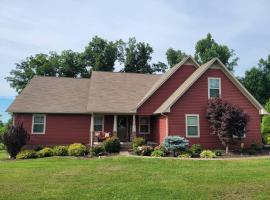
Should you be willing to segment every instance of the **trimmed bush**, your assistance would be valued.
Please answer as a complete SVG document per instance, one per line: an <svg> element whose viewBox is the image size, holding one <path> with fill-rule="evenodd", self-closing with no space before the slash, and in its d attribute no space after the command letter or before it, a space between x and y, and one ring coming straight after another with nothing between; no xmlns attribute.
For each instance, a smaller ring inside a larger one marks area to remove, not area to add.
<svg viewBox="0 0 270 200"><path fill-rule="evenodd" d="M263 135L263 140L264 144L265 144L269 145L270 143L270 134L267 134Z"/></svg>
<svg viewBox="0 0 270 200"><path fill-rule="evenodd" d="M37 157L41 158L46 157L50 157L54 155L54 153L52 149L48 147L45 148L37 152Z"/></svg>
<svg viewBox="0 0 270 200"><path fill-rule="evenodd" d="M135 137L132 142L132 146L133 150L137 150L138 147L141 146L145 145L146 143L144 138L140 137Z"/></svg>
<svg viewBox="0 0 270 200"><path fill-rule="evenodd" d="M56 146L53 148L53 152L55 156L67 156L68 154L68 147L66 146Z"/></svg>
<svg viewBox="0 0 270 200"><path fill-rule="evenodd" d="M160 150L154 150L153 152L152 150L151 156L156 157L164 157L165 155L164 151Z"/></svg>
<svg viewBox="0 0 270 200"><path fill-rule="evenodd" d="M86 150L87 152L86 146L83 145L79 143L73 143L75 144L71 144L68 148L68 155L73 156L82 156L86 155Z"/></svg>
<svg viewBox="0 0 270 200"><path fill-rule="evenodd" d="M115 137L111 137L111 138L106 139L103 143L105 151L109 153L116 153L120 152L120 142L119 138Z"/></svg>
<svg viewBox="0 0 270 200"><path fill-rule="evenodd" d="M214 150L214 152L216 156L220 156L224 155L224 151L222 150Z"/></svg>
<svg viewBox="0 0 270 200"><path fill-rule="evenodd" d="M184 158L191 158L192 156L190 152L188 151L184 152L183 152L177 157Z"/></svg>
<svg viewBox="0 0 270 200"><path fill-rule="evenodd" d="M215 158L216 156L216 155L213 151L209 150L203 150L200 155L201 158Z"/></svg>
<svg viewBox="0 0 270 200"><path fill-rule="evenodd" d="M199 157L201 152L202 152L202 146L199 144L193 144L189 149L190 152L192 157Z"/></svg>
<svg viewBox="0 0 270 200"><path fill-rule="evenodd" d="M153 147L152 146L144 145L143 146L139 146L136 151L135 153L138 155L145 156L150 156L153 150Z"/></svg>
<svg viewBox="0 0 270 200"><path fill-rule="evenodd" d="M179 152L184 151L186 151L188 147L189 141L182 137L178 136L167 136L164 140L164 145L167 151L171 152L174 156L178 156Z"/></svg>
<svg viewBox="0 0 270 200"><path fill-rule="evenodd" d="M33 151L39 151L43 149L43 146L37 145L36 146L35 145L33 149L35 150Z"/></svg>
<svg viewBox="0 0 270 200"><path fill-rule="evenodd" d="M33 150L24 150L20 152L19 152L16 157L18 159L30 159L37 158L37 155L35 151Z"/></svg>
<svg viewBox="0 0 270 200"><path fill-rule="evenodd" d="M91 148L91 150L90 150L92 155L96 156L100 156L104 154L105 152L104 146L101 144L99 145L97 145Z"/></svg>

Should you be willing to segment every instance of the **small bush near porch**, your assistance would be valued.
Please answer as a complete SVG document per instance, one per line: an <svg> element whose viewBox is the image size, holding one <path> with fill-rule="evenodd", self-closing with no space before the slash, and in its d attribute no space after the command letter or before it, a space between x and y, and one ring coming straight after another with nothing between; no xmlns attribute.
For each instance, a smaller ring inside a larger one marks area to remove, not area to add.
<svg viewBox="0 0 270 200"><path fill-rule="evenodd" d="M83 158L55 157L27 160L8 160L6 152L0 152L0 199L10 200L15 199L27 200L40 199L133 199L247 199L269 199L270 193L270 175L269 170L270 162L270 158L243 160L195 160L165 159L133 157L121 157L117 156L104 158L95 158L87 159Z"/></svg>

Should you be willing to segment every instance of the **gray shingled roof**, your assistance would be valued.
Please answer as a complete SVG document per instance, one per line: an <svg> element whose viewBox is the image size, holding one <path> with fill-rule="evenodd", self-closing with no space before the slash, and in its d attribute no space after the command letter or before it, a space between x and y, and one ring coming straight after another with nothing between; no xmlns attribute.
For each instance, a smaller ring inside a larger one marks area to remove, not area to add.
<svg viewBox="0 0 270 200"><path fill-rule="evenodd" d="M90 84L90 80L88 79L66 78L48 77L35 76L29 83L20 95L19 94L7 110L8 112L31 113L87 113L86 109L88 98L88 93Z"/></svg>
<svg viewBox="0 0 270 200"><path fill-rule="evenodd" d="M104 72L93 72L91 79L67 78L49 77L35 76L29 83L20 95L19 94L7 110L8 112L19 113L80 113L103 112L114 113L112 112L121 113L129 113L134 112L134 109L138 103L145 94L159 78L162 75L153 75L130 73Z"/></svg>
<svg viewBox="0 0 270 200"><path fill-rule="evenodd" d="M87 110L90 112L129 113L134 113L136 106L146 93L161 76L161 75L138 74L134 73L121 73L99 72L93 72L91 79L91 85L89 93L88 103Z"/></svg>

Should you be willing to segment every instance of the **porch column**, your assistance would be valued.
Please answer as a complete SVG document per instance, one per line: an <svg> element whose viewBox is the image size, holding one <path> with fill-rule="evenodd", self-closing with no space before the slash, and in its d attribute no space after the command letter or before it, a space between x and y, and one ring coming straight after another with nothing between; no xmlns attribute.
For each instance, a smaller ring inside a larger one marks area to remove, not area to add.
<svg viewBox="0 0 270 200"><path fill-rule="evenodd" d="M113 130L113 136L117 136L117 115L114 115L114 119Z"/></svg>
<svg viewBox="0 0 270 200"><path fill-rule="evenodd" d="M94 141L94 116L92 112L91 118L90 131L90 146L93 147Z"/></svg>
<svg viewBox="0 0 270 200"><path fill-rule="evenodd" d="M133 140L136 136L136 115L133 115L132 129L132 138Z"/></svg>

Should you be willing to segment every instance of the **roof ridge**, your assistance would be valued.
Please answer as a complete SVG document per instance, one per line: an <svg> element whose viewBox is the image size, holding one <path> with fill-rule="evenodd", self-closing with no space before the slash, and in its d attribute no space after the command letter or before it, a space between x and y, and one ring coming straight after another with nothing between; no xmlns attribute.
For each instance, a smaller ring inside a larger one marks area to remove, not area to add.
<svg viewBox="0 0 270 200"><path fill-rule="evenodd" d="M63 79L69 79L78 80L82 80L83 79L84 80L91 79L91 77L87 78L83 77L66 77L52 76L48 76L36 75L32 78L48 78Z"/></svg>
<svg viewBox="0 0 270 200"><path fill-rule="evenodd" d="M140 75L155 76L161 76L164 74L149 74L145 73L131 72L122 72L118 71L120 72L116 72L112 71L114 72L106 71L92 71L92 73L105 73L118 74L116 73L121 74L125 74Z"/></svg>

